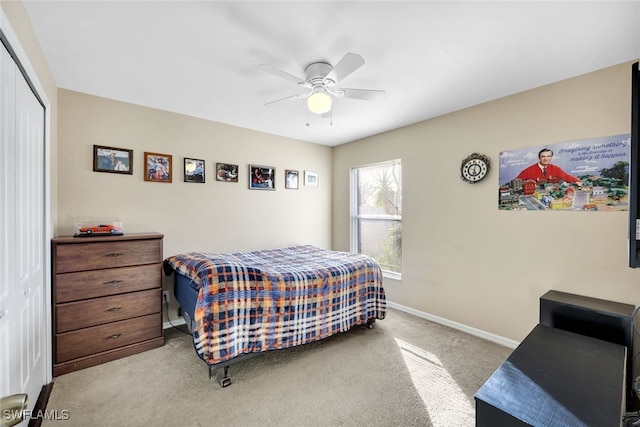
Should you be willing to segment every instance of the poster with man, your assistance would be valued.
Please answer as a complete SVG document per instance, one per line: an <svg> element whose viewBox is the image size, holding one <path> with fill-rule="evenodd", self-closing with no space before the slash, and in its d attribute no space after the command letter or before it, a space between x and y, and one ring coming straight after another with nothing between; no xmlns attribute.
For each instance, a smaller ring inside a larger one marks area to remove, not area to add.
<svg viewBox="0 0 640 427"><path fill-rule="evenodd" d="M558 143L501 152L499 160L499 210L553 210L624 211L628 210L628 195L630 151L630 133L611 136Z"/></svg>

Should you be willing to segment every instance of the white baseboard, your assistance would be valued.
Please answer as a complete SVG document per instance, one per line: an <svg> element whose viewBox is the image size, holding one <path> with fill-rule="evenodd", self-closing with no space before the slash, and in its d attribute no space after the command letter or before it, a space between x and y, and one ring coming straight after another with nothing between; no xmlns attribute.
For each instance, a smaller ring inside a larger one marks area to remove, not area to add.
<svg viewBox="0 0 640 427"><path fill-rule="evenodd" d="M397 309L424 319L438 323L484 339L508 347L514 349L519 345L519 342L512 340L475 328L437 316L427 313L399 304L387 301L387 305L391 308Z"/></svg>

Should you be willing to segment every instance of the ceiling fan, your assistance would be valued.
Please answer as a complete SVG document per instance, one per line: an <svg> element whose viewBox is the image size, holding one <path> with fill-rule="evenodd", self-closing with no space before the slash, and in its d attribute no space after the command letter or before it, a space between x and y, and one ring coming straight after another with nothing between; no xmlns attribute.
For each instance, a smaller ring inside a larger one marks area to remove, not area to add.
<svg viewBox="0 0 640 427"><path fill-rule="evenodd" d="M372 101L381 100L385 98L387 92L380 90L356 89L334 87L339 83L363 65L365 61L359 54L348 53L334 66L325 62L315 62L308 65L305 70L306 75L304 79L295 76L272 65L266 64L259 64L263 70L286 80L291 81L306 89L305 92L268 102L267 105L286 100L307 98L307 105L311 112L322 115L331 111L333 97L340 98L348 98Z"/></svg>

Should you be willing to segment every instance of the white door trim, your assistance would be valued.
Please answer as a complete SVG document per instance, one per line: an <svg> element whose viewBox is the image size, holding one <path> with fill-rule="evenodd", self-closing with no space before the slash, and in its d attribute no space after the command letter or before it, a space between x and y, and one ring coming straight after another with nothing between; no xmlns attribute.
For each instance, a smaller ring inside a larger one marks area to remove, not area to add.
<svg viewBox="0 0 640 427"><path fill-rule="evenodd" d="M51 212L51 161L50 157L51 149L51 104L30 60L3 10L0 7L0 28L25 73L28 80L45 107L44 144L44 169L43 173L44 181L44 225L43 242L45 266L45 314L47 329L45 333L46 343L45 361L46 365L46 383L52 382L52 343L51 324L52 320L51 305L51 241L52 235Z"/></svg>

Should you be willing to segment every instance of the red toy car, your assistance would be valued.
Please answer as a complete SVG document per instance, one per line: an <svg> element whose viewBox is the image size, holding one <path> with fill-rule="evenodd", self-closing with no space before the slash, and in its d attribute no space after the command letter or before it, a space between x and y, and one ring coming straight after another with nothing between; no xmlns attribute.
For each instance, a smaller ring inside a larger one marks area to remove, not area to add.
<svg viewBox="0 0 640 427"><path fill-rule="evenodd" d="M88 235L96 233L97 234L122 234L122 230L114 225L98 225L96 226L83 227L78 231L82 234L86 234Z"/></svg>

